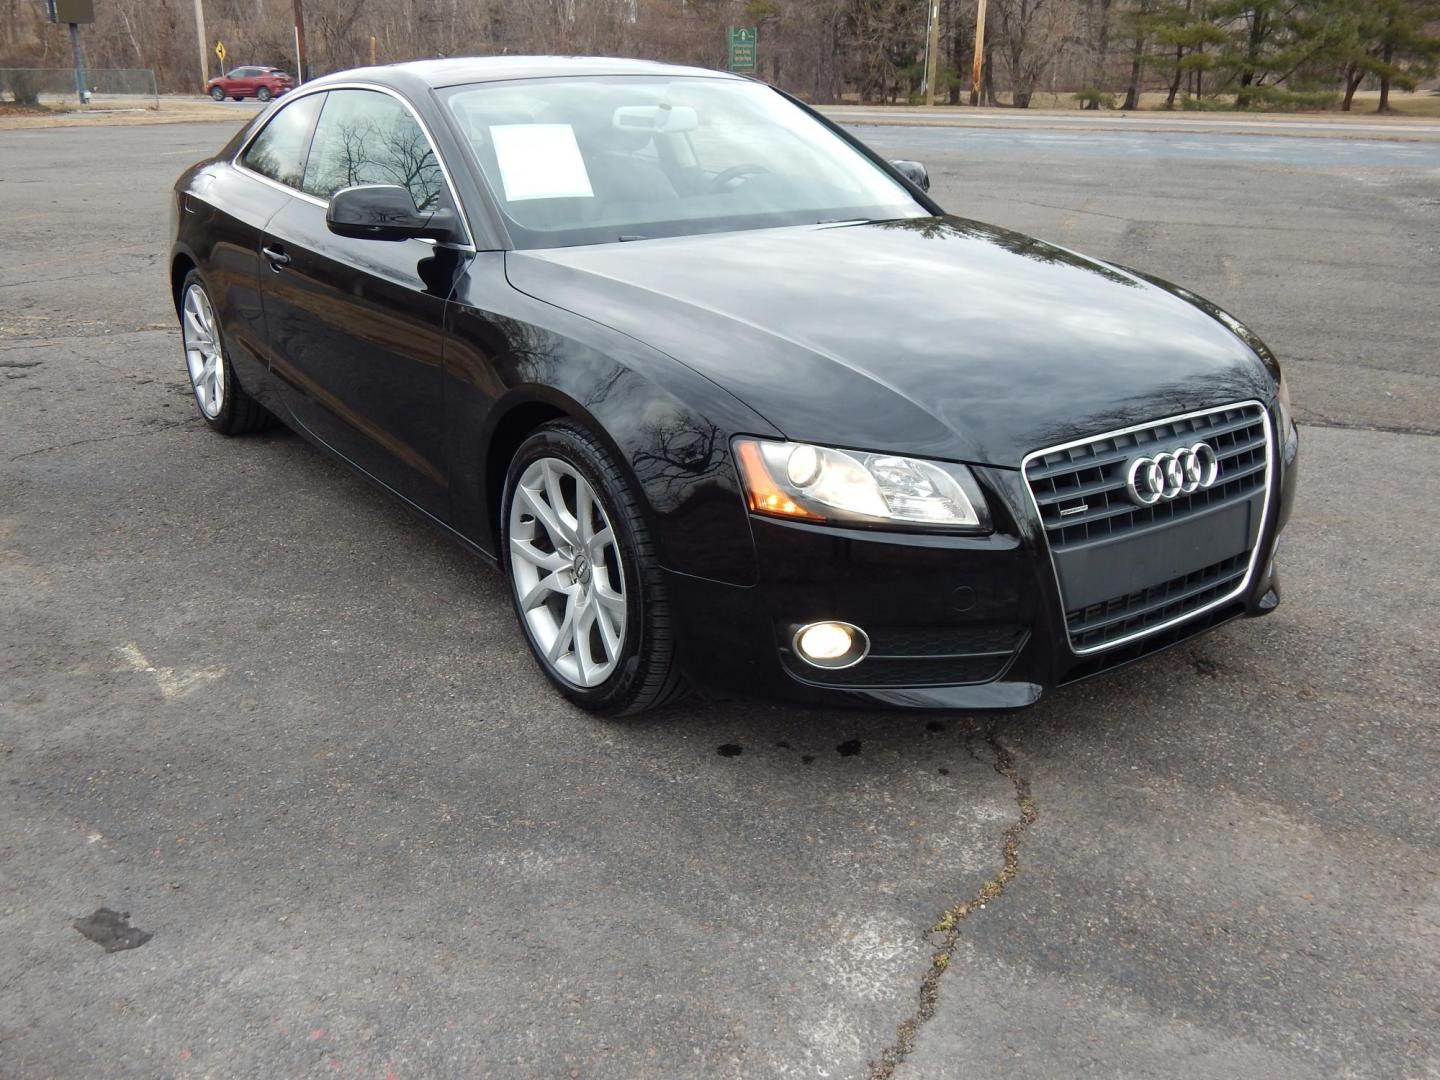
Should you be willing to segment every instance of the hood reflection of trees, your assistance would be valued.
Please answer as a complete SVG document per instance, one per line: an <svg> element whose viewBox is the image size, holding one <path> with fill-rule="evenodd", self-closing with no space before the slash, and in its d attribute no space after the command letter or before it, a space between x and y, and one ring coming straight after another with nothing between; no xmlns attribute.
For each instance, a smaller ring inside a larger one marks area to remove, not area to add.
<svg viewBox="0 0 1440 1080"><path fill-rule="evenodd" d="M873 227L910 232L926 239L965 239L987 243L1023 257L1047 264L1067 266L1095 274L1115 283L1136 289L1144 287L1131 277L1105 264L1029 236L973 220L951 216L898 219L874 223Z"/></svg>

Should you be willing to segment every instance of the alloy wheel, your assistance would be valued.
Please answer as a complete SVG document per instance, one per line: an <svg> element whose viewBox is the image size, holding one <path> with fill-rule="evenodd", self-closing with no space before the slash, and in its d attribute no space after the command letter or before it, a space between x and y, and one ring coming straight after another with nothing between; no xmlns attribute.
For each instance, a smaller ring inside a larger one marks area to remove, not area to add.
<svg viewBox="0 0 1440 1080"><path fill-rule="evenodd" d="M225 395L225 370L213 310L205 291L198 285L193 284L186 290L182 306L183 338L188 371L197 402L204 415L212 419L218 417L224 405Z"/></svg>
<svg viewBox="0 0 1440 1080"><path fill-rule="evenodd" d="M621 550L612 524L593 486L568 461L546 456L529 463L515 487L509 510L509 548L512 582L524 620L541 658L562 679L583 689L599 686L614 673L626 643L627 611Z"/></svg>

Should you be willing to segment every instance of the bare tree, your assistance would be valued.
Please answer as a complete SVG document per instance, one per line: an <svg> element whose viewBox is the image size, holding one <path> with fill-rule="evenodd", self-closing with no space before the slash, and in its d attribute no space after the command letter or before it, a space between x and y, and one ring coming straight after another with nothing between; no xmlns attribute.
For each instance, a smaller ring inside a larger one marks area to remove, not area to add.
<svg viewBox="0 0 1440 1080"><path fill-rule="evenodd" d="M1049 69L1058 59L1067 45L1075 22L1076 6L1063 0L993 0L990 9L994 20L995 46L1011 89L1013 106L1022 108L1029 107L1034 92Z"/></svg>

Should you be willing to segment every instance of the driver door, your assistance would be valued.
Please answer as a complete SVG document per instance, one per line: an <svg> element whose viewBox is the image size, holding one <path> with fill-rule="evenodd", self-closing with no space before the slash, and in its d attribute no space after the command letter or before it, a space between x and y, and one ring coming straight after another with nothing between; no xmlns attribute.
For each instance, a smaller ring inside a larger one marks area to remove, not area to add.
<svg viewBox="0 0 1440 1080"><path fill-rule="evenodd" d="M441 368L444 319L450 276L436 272L436 264L461 257L456 252L418 239L395 241L347 238L330 232L325 218L329 196L339 189L361 184L404 185L420 209L450 199L433 147L405 103L377 90L339 89L328 92L316 127L299 197L294 197L266 224L262 244L262 285L272 372L280 378L288 411L313 437L422 509L443 521L449 517L449 472L445 454Z"/></svg>

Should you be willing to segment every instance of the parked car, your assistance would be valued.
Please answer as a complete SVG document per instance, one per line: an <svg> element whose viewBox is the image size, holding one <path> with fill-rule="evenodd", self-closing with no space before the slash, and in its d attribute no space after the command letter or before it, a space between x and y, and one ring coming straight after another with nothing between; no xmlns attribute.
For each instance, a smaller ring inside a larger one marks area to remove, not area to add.
<svg viewBox="0 0 1440 1080"><path fill-rule="evenodd" d="M210 79L206 86L206 93L217 101L223 101L227 96L237 101L252 96L265 103L282 95L293 88L293 82L289 74L277 68L267 67L245 66L238 67L227 74Z"/></svg>
<svg viewBox="0 0 1440 1080"><path fill-rule="evenodd" d="M304 85L176 183L171 281L193 393L206 424L233 436L276 418L365 474L505 574L523 635L546 677L575 704L600 712L635 712L670 701L692 683L813 703L968 709L1028 706L1050 688L1105 671L1279 603L1275 545L1292 507L1299 442L1280 368L1270 350L1234 318L1177 285L941 210L920 164L887 162L851 134L773 87L724 73L603 58L495 58L428 61L335 74Z"/></svg>

